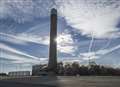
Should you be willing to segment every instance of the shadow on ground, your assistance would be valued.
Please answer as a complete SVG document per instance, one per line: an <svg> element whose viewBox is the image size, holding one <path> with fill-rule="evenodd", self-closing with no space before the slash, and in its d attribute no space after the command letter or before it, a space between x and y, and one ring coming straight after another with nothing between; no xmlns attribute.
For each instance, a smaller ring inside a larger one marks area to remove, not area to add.
<svg viewBox="0 0 120 87"><path fill-rule="evenodd" d="M10 78L12 79L8 78L10 79L0 80L0 87L59 87L59 85L60 85L57 77L55 76L50 76L52 77L48 76L41 77L43 76L39 77L31 77L17 78Z"/></svg>

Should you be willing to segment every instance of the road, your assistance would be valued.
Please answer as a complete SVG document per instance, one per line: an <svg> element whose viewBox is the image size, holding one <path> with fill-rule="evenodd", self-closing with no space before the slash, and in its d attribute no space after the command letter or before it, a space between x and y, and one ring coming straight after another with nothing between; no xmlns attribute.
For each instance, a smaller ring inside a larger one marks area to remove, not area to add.
<svg viewBox="0 0 120 87"><path fill-rule="evenodd" d="M62 77L64 76L54 77L49 77L45 76L47 77L34 77L18 78L4 80L0 80L0 87L120 87L120 77L104 76L82 76L78 77L66 76Z"/></svg>

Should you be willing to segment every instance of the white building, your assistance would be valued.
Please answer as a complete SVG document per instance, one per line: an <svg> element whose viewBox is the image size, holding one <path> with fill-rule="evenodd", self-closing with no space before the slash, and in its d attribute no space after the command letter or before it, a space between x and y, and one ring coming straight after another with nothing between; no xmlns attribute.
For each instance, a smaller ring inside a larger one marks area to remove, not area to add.
<svg viewBox="0 0 120 87"><path fill-rule="evenodd" d="M30 76L30 71L12 71L14 72L10 72L9 71L8 76L16 77L17 76Z"/></svg>

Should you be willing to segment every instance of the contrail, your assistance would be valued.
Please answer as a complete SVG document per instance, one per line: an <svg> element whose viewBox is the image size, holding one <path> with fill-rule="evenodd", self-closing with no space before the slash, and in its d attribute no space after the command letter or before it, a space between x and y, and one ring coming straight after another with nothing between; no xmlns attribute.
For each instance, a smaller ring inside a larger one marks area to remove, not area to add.
<svg viewBox="0 0 120 87"><path fill-rule="evenodd" d="M94 40L94 35L92 33L92 39L91 39L89 47L88 52L91 52Z"/></svg>
<svg viewBox="0 0 120 87"><path fill-rule="evenodd" d="M99 50L97 53L97 54L104 55L108 54L118 49L120 49L120 44L116 46L115 47L103 50Z"/></svg>
<svg viewBox="0 0 120 87"><path fill-rule="evenodd" d="M94 41L94 36L92 32L91 36L92 34L92 39L91 39L88 51L89 54L92 50L93 43ZM89 58L89 64L90 62L90 57L92 56L87 57Z"/></svg>
<svg viewBox="0 0 120 87"><path fill-rule="evenodd" d="M113 39L109 38L107 44L98 50L99 52L99 50L103 50L107 48L108 46L109 48L110 43L111 45L112 40ZM113 33L111 37L114 35Z"/></svg>
<svg viewBox="0 0 120 87"><path fill-rule="evenodd" d="M1 49L15 53L29 58L36 60L38 60L38 57L33 56L22 52L8 46L4 44L0 44L0 49Z"/></svg>
<svg viewBox="0 0 120 87"><path fill-rule="evenodd" d="M112 40L110 39L108 39L108 41L106 45L99 49L99 50L103 50L107 48L107 46L108 48Z"/></svg>

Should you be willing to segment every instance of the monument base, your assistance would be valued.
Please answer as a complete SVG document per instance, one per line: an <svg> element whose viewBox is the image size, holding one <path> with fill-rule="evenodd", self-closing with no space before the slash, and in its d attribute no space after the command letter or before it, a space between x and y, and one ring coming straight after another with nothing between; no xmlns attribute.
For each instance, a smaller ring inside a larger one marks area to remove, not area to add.
<svg viewBox="0 0 120 87"><path fill-rule="evenodd" d="M48 76L56 76L57 74L56 73L52 71L48 71Z"/></svg>

